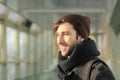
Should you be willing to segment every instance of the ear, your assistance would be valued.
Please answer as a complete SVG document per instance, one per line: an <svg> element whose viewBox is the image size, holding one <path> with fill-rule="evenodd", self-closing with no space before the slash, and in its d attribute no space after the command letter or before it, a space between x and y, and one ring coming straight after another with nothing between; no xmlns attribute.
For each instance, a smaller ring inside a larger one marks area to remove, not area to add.
<svg viewBox="0 0 120 80"><path fill-rule="evenodd" d="M78 36L78 42L80 42L85 41L83 40L85 39L80 36Z"/></svg>

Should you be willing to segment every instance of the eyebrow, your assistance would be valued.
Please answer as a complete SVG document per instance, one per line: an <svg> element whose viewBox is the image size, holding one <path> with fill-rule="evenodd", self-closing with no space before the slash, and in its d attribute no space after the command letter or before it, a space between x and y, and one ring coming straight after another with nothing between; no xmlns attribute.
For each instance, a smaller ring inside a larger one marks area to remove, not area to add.
<svg viewBox="0 0 120 80"><path fill-rule="evenodd" d="M65 31L62 33L70 33L70 31Z"/></svg>
<svg viewBox="0 0 120 80"><path fill-rule="evenodd" d="M60 33L64 34L62 33L66 33L70 34L70 31L64 31ZM55 35L58 35L59 33L60 32L56 32Z"/></svg>
<svg viewBox="0 0 120 80"><path fill-rule="evenodd" d="M62 31L62 33L70 33L70 31ZM56 34L58 33L60 32L56 32Z"/></svg>

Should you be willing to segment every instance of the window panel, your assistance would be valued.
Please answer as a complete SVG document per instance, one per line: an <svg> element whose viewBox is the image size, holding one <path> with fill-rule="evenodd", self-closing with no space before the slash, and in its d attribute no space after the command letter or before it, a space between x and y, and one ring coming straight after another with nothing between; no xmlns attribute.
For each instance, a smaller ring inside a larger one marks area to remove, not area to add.
<svg viewBox="0 0 120 80"><path fill-rule="evenodd" d="M26 46L27 48L26 39L26 34L24 32L20 32L20 58L22 61L26 59Z"/></svg>
<svg viewBox="0 0 120 80"><path fill-rule="evenodd" d="M8 61L14 61L15 59L15 55L16 57L14 50L15 47L14 46L15 43L13 42L15 41L14 38L14 29L9 27L7 27L7 37L6 35L7 39L7 55Z"/></svg>
<svg viewBox="0 0 120 80"><path fill-rule="evenodd" d="M1 62L0 65L0 80L2 80L2 71Z"/></svg>
<svg viewBox="0 0 120 80"><path fill-rule="evenodd" d="M12 64L8 64L7 67L7 77L8 79L6 80L15 80L15 64L14 63Z"/></svg>
<svg viewBox="0 0 120 80"><path fill-rule="evenodd" d="M34 47L35 40L34 36L31 35L30 38L30 53L31 51L30 56L30 60L33 61L34 61L34 57L35 53L34 50L35 52L35 45Z"/></svg>
<svg viewBox="0 0 120 80"><path fill-rule="evenodd" d="M21 73L20 77L22 78L26 77L26 71L27 67L25 63L21 63L20 66L20 73Z"/></svg>

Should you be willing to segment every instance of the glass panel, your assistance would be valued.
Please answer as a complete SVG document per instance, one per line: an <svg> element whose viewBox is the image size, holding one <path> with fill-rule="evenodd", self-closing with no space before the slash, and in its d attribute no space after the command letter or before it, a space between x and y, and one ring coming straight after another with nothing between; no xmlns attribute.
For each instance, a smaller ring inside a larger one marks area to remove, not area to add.
<svg viewBox="0 0 120 80"><path fill-rule="evenodd" d="M35 52L35 37L32 35L30 35L30 52L29 56L30 54L29 58L30 56L30 61L33 63L30 64L30 68L31 70L30 71L32 75L34 74L34 70L35 64L34 63L37 59L35 57L36 53ZM35 61L35 59L36 59L36 60Z"/></svg>
<svg viewBox="0 0 120 80"><path fill-rule="evenodd" d="M26 73L28 73L26 71L27 67L26 62L27 58L26 60L26 53L27 55L26 50L27 45L26 42L26 33L22 32L20 32L20 59L22 62L20 64L20 74L21 72L20 76L21 78L26 77Z"/></svg>
<svg viewBox="0 0 120 80"><path fill-rule="evenodd" d="M26 46L27 48L26 41L26 34L24 32L20 32L20 58L21 60L25 60L26 58Z"/></svg>
<svg viewBox="0 0 120 80"><path fill-rule="evenodd" d="M2 26L0 22L0 61L1 59L1 49L2 37L2 30L1 32L2 28L1 30Z"/></svg>
<svg viewBox="0 0 120 80"><path fill-rule="evenodd" d="M0 65L0 80L2 80L2 71L1 62Z"/></svg>
<svg viewBox="0 0 120 80"><path fill-rule="evenodd" d="M31 51L30 56L31 61L34 61L35 49L35 45L34 47L35 40L34 36L31 35L30 38L30 53Z"/></svg>
<svg viewBox="0 0 120 80"><path fill-rule="evenodd" d="M7 33L7 37L6 35L7 39L7 53L8 61L15 60L16 54L15 56L14 47L15 49L14 43L15 39L14 41L14 32L15 30L13 28L7 27L7 31L6 29Z"/></svg>
<svg viewBox="0 0 120 80"><path fill-rule="evenodd" d="M25 63L21 63L20 66L20 71L21 75L20 76L21 78L26 77L26 70L27 68Z"/></svg>
<svg viewBox="0 0 120 80"><path fill-rule="evenodd" d="M8 80L15 80L15 64L8 64L7 67L7 76Z"/></svg>

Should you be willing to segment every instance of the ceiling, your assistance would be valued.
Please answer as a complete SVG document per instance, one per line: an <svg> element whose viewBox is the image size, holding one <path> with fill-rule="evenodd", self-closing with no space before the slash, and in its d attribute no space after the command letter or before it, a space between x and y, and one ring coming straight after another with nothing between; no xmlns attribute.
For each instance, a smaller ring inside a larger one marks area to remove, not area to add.
<svg viewBox="0 0 120 80"><path fill-rule="evenodd" d="M90 17L91 21L91 29L92 27L93 31L96 31L100 29L101 30L105 30L102 28L105 28L101 25L104 21L104 16L110 15L108 14L111 13L112 10L114 6L114 4L116 0L7 0L10 1L8 5L10 5L10 7L15 8L15 6L13 6L13 1L15 5L17 2L17 7L20 13L22 14L33 21L40 25L40 28L47 30L51 29L53 23L60 17L67 14L75 13L85 15L89 17Z"/></svg>

